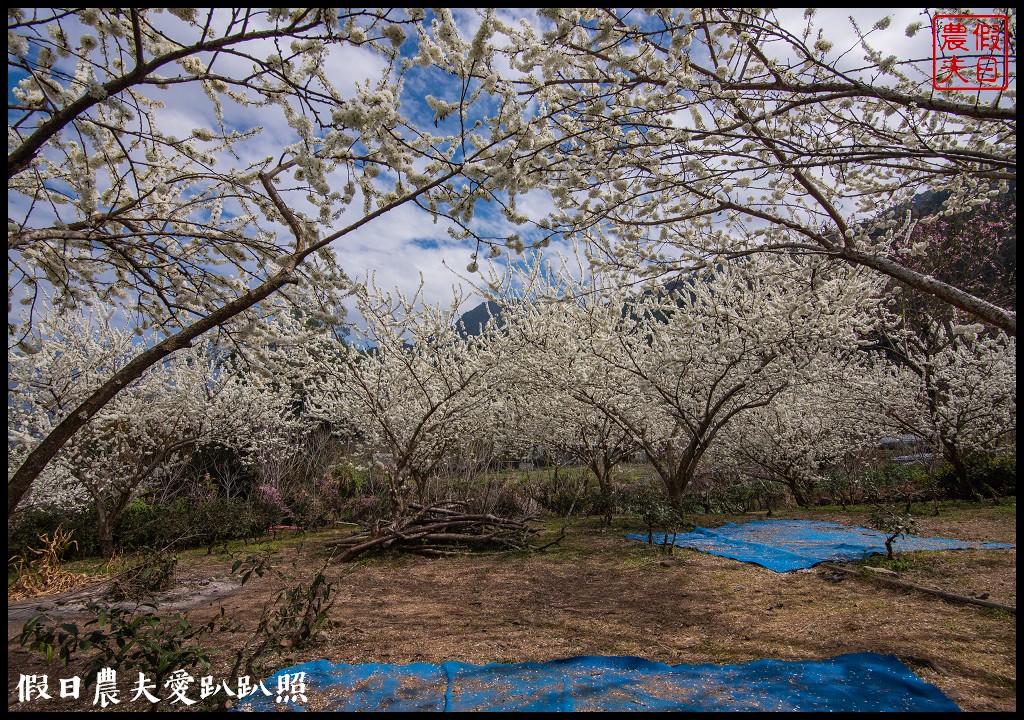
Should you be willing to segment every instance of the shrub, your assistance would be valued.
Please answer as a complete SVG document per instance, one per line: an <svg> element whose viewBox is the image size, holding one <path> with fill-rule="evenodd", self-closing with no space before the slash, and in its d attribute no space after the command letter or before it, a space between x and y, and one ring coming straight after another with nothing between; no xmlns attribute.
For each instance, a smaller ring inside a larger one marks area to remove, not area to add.
<svg viewBox="0 0 1024 720"><path fill-rule="evenodd" d="M18 511L11 520L8 527L8 545L10 556L25 556L36 546L41 535L53 537L58 528L70 533L76 544L66 548L61 559L66 560L97 555L99 551L98 537L96 531L96 515L94 511L85 509L71 510L53 507L36 507Z"/></svg>
<svg viewBox="0 0 1024 720"><path fill-rule="evenodd" d="M588 494L587 503L589 514L602 516L606 524L610 526L613 516L621 512L623 507L623 487L610 483L602 487L596 487Z"/></svg>
<svg viewBox="0 0 1024 720"><path fill-rule="evenodd" d="M390 509L389 503L376 496L366 495L354 497L344 502L339 509L338 515L341 520L363 524L369 523L375 520L384 518L388 516Z"/></svg>
<svg viewBox="0 0 1024 720"><path fill-rule="evenodd" d="M114 534L115 546L122 550L132 551L137 549L162 546L161 520L160 513L167 511L162 508L147 503L141 499L135 499L128 504L122 512L115 524Z"/></svg>
<svg viewBox="0 0 1024 720"><path fill-rule="evenodd" d="M128 553L176 548L206 547L211 549L235 540L254 539L264 535L270 526L281 524L284 517L280 505L264 494L251 499L217 497L205 499L178 499L166 504L151 504L136 498L124 510L114 525L114 543L116 550ZM35 508L19 512L9 525L9 548L12 555L26 557L42 535L52 536L58 527L70 532L77 544L64 549L64 559L99 555L99 550L94 511L70 512L55 508ZM333 518L333 511L322 518Z"/></svg>
<svg viewBox="0 0 1024 720"><path fill-rule="evenodd" d="M927 470L919 464L886 464L872 472L872 482L878 496L877 500L886 501L897 500L902 497L913 496L931 483Z"/></svg>
<svg viewBox="0 0 1024 720"><path fill-rule="evenodd" d="M653 544L654 533L661 532L667 536L663 549L671 555L673 536L684 524L681 508L673 506L662 485L657 482L648 482L647 484L632 486L629 492L622 496L623 503L622 510L626 513L638 517L642 522L648 534L648 543Z"/></svg>
<svg viewBox="0 0 1024 720"><path fill-rule="evenodd" d="M321 477L314 479L308 489L304 487L293 492L289 497L286 506L290 509L296 523L305 528L315 528L325 526L335 520L341 504L340 481L331 474L327 474Z"/></svg>
<svg viewBox="0 0 1024 720"><path fill-rule="evenodd" d="M785 491L782 486L775 483L768 483L757 480L733 484L710 491L707 500L711 505L727 513L746 513L756 510L764 510L783 503L785 498Z"/></svg>
<svg viewBox="0 0 1024 720"><path fill-rule="evenodd" d="M997 498L1016 494L1016 455L1004 456L988 456L972 457L967 464L967 478L975 493L984 497ZM941 497L953 499L976 499L972 497L965 497L958 485L954 468L945 462L936 475L935 482Z"/></svg>
<svg viewBox="0 0 1024 720"><path fill-rule="evenodd" d="M908 513L899 513L885 507L875 507L872 511L870 522L872 527L886 534L885 545L888 559L893 557L893 541L899 537L917 534L916 520Z"/></svg>
<svg viewBox="0 0 1024 720"><path fill-rule="evenodd" d="M585 511L586 498L585 493L589 477L587 471L577 472L559 472L557 467L551 476L533 486L531 490L531 496L542 508L556 515L567 516L575 512Z"/></svg>
<svg viewBox="0 0 1024 720"><path fill-rule="evenodd" d="M264 484L259 486L256 491L255 499L269 516L274 517L275 521L270 524L281 524L286 520L294 520L294 515L291 509L285 501L282 494L279 489L273 486Z"/></svg>
<svg viewBox="0 0 1024 720"><path fill-rule="evenodd" d="M122 514L114 528L114 543L116 548L123 552L135 552L143 550L160 549L175 547L188 547L195 544L196 526L205 521L202 510L206 503L189 501L182 499L167 504L150 505L140 500L133 501Z"/></svg>
<svg viewBox="0 0 1024 720"><path fill-rule="evenodd" d="M932 482L926 469L919 465L887 464L874 468L866 468L848 473L834 472L820 480L816 487L819 498L819 504L837 504L843 506L857 504L900 501L917 495L930 486Z"/></svg>
<svg viewBox="0 0 1024 720"><path fill-rule="evenodd" d="M128 600L139 600L169 588L178 562L178 556L166 553L157 553L156 555L148 556L139 564L124 572L115 579L108 594L108 599L115 601Z"/></svg>
<svg viewBox="0 0 1024 720"><path fill-rule="evenodd" d="M228 679L234 681L243 670L250 675L256 674L256 664L267 655L289 649L307 647L316 641L320 630L330 624L329 613L337 598L334 583L328 581L324 573L329 559L317 572L309 584L302 583L279 591L273 603L265 604L253 635L235 652L235 660ZM254 577L260 578L269 572L278 573L274 567L275 558L268 553L250 555L233 563L231 573L239 575L243 586Z"/></svg>
<svg viewBox="0 0 1024 720"><path fill-rule="evenodd" d="M163 687L164 679L174 670L199 666L205 669L210 667L209 649L199 643L201 636L213 630L215 621L199 627L193 627L185 614L164 617L156 613L156 606L143 605L136 608L108 607L89 601L86 607L93 619L80 628L77 624L52 619L42 614L32 617L23 627L20 637L20 644L45 654L49 663L56 656L66 665L82 651L95 650L86 675L86 688L94 681L100 668L111 668L115 670L135 670L155 675L155 687Z"/></svg>
<svg viewBox="0 0 1024 720"><path fill-rule="evenodd" d="M213 498L204 501L180 499L168 504L150 506L138 500L127 508L115 529L115 544L120 550L128 552L151 549L202 547L212 548L236 540L256 538L266 533L268 527L281 523L281 514L275 504L259 500Z"/></svg>
<svg viewBox="0 0 1024 720"><path fill-rule="evenodd" d="M375 494L371 487L372 483L369 470L365 465L355 463L350 460L336 465L331 468L331 476L335 479L339 501Z"/></svg>

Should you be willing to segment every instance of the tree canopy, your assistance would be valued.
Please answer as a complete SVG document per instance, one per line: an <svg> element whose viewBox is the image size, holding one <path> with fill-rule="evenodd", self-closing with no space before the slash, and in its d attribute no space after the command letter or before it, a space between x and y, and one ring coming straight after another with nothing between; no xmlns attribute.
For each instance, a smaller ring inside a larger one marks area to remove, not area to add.
<svg viewBox="0 0 1024 720"><path fill-rule="evenodd" d="M581 240L595 268L614 271L624 283L717 266L748 255L810 255L868 268L1015 336L1015 310L951 274L931 273L905 254L917 220L903 209L922 191L942 192L941 213L953 213L1005 193L1015 177L1015 10L1009 9L1010 91L945 91L932 88L929 58L896 56L875 43L892 22L888 17L841 40L812 12L724 9L541 9L536 11L380 9L34 9L9 11L9 305L23 304L24 314L9 316L9 352L29 352L34 324L48 306L76 313L91 303L114 309L140 337L136 352L51 424L9 474L9 514L68 441L122 391L163 360L213 330L243 353L251 338L272 335L267 300L276 295L303 305L303 312L334 325L353 286L345 258L345 241L400 211L443 224L470 257L470 275L506 252Z"/></svg>

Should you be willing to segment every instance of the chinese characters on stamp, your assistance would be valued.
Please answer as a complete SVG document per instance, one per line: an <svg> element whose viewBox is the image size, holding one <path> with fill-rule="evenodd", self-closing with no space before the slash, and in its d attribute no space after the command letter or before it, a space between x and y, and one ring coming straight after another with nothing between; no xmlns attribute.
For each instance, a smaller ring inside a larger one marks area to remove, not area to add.
<svg viewBox="0 0 1024 720"><path fill-rule="evenodd" d="M1007 71L1009 52L1007 37L1008 21L1005 15L940 14L932 19L933 61L933 88L940 90L1006 90L1009 82Z"/></svg>

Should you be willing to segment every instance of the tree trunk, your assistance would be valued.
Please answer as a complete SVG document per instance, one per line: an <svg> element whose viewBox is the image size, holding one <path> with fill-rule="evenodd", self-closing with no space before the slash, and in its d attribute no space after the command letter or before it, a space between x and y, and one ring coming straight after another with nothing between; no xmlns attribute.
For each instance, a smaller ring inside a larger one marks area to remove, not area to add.
<svg viewBox="0 0 1024 720"><path fill-rule="evenodd" d="M983 299L979 298L927 275L912 270L890 259L845 247L841 254L845 259L871 268L889 276L901 283L934 297L1002 330L1012 337L1016 337L1016 313L999 307Z"/></svg>
<svg viewBox="0 0 1024 720"><path fill-rule="evenodd" d="M34 481L71 437L127 385L174 351L191 345L192 341L212 329L226 323L294 281L296 269L307 257L392 210L427 193L462 172L462 164L431 182L386 204L349 225L312 244L306 244L301 230L295 227L297 245L295 252L279 259L279 270L258 285L159 343L135 358L114 375L54 428L26 458L8 482L8 513L9 519ZM260 178L283 216L288 219L290 212L277 195L269 178L264 176Z"/></svg>
<svg viewBox="0 0 1024 720"><path fill-rule="evenodd" d="M969 477L967 466L957 448L953 447L947 446L945 450L945 454L954 470L954 476L957 492L961 499L970 500L977 498L978 494Z"/></svg>
<svg viewBox="0 0 1024 720"><path fill-rule="evenodd" d="M802 487L798 478L787 478L786 483L789 488L798 507L804 508L808 506L808 498Z"/></svg>
<svg viewBox="0 0 1024 720"><path fill-rule="evenodd" d="M664 482L669 502L673 509L678 513L683 513L683 498L695 474L696 467L696 463L692 463L676 469L670 478L662 478ZM707 508L710 508L710 502L706 500L705 504Z"/></svg>
<svg viewBox="0 0 1024 720"><path fill-rule="evenodd" d="M117 520L108 513L102 502L96 502L97 522L97 534L99 549L101 556L106 558L110 558L114 555L113 532L113 523Z"/></svg>
<svg viewBox="0 0 1024 720"><path fill-rule="evenodd" d="M604 525L610 528L613 518L613 513L611 493L611 483L610 478L613 465L606 457L602 458L595 455L591 455L590 462L590 468L594 474L597 480L599 492L602 504L601 508Z"/></svg>

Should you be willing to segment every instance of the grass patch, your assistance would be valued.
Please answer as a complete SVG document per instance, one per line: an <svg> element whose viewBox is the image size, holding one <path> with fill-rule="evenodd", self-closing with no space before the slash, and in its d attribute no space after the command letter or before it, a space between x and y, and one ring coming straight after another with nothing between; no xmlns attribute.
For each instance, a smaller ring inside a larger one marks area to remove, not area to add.
<svg viewBox="0 0 1024 720"><path fill-rule="evenodd" d="M110 558L91 557L68 561L64 564L67 570L98 578L118 575L125 570L141 562L144 557L144 553L121 554L119 553Z"/></svg>
<svg viewBox="0 0 1024 720"><path fill-rule="evenodd" d="M997 513L1011 516L1015 516L1016 512L1016 501L1015 496L1008 497L999 499L994 508Z"/></svg>

